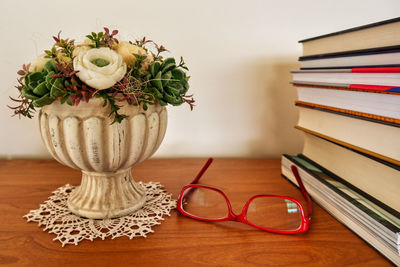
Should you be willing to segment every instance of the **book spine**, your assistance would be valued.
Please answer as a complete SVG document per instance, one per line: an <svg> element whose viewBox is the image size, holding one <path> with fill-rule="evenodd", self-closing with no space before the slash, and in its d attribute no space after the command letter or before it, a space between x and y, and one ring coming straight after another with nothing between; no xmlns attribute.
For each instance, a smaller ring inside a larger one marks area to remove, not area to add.
<svg viewBox="0 0 400 267"><path fill-rule="evenodd" d="M381 160L383 164L393 164L393 166L400 166L400 161L391 158L377 153L357 146L351 144L328 136L300 126L296 125L295 128L302 131L313 135L329 141L336 144L347 148L361 153L367 155L371 158L375 160Z"/></svg>
<svg viewBox="0 0 400 267"><path fill-rule="evenodd" d="M357 84L345 84L331 83L311 82L307 82L293 81L290 83L297 87L309 87L325 89L341 90L356 91L374 93L384 93L388 94L399 95L400 93L400 87L390 86L371 85Z"/></svg>
<svg viewBox="0 0 400 267"><path fill-rule="evenodd" d="M353 73L400 73L400 67L382 67L378 68L352 68L351 71Z"/></svg>
<svg viewBox="0 0 400 267"><path fill-rule="evenodd" d="M359 84L351 84L347 87L350 89L360 89L365 90L378 91L393 92L400 93L400 87L388 86L367 85Z"/></svg>
<svg viewBox="0 0 400 267"><path fill-rule="evenodd" d="M400 127L400 119L386 117L378 115L361 112L345 109L328 106L317 104L306 102L300 101L296 101L294 105L309 108L314 108L324 110L329 110L337 112L344 114L347 114L356 116L369 119L375 120L378 122L385 122L390 124L390 126Z"/></svg>
<svg viewBox="0 0 400 267"><path fill-rule="evenodd" d="M301 66L300 71L304 71L323 70L333 70L348 69L349 67L349 66L334 66L326 67L323 66L319 67L302 67ZM351 66L353 68L369 68L388 67L400 67L400 64L383 64L381 65L365 65L355 66Z"/></svg>
<svg viewBox="0 0 400 267"><path fill-rule="evenodd" d="M301 56L299 57L299 61L303 61L320 59L331 58L339 57L358 56L376 54L395 53L400 51L400 45L394 46L381 47L365 49L339 52L330 53L322 54L307 56Z"/></svg>
<svg viewBox="0 0 400 267"><path fill-rule="evenodd" d="M331 68L325 69L327 68L313 69L308 69L292 70L291 73L400 73L400 67L387 67L367 68L354 68L348 67L346 68Z"/></svg>

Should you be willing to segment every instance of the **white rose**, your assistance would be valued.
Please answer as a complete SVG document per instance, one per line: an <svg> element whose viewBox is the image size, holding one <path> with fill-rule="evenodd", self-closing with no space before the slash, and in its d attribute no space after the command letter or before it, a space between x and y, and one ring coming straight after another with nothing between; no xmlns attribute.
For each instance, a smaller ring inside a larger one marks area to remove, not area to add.
<svg viewBox="0 0 400 267"><path fill-rule="evenodd" d="M41 54L36 60L31 63L29 70L29 72L41 72L43 69L45 64L50 60L51 60L50 58L46 58L46 54Z"/></svg>
<svg viewBox="0 0 400 267"><path fill-rule="evenodd" d="M127 65L123 60L122 56L107 47L103 47L99 48L95 48L88 50L81 50L73 60L73 65L74 69L79 71L76 75L86 84L96 89L100 90L109 88L122 79L126 73L127 69Z"/></svg>

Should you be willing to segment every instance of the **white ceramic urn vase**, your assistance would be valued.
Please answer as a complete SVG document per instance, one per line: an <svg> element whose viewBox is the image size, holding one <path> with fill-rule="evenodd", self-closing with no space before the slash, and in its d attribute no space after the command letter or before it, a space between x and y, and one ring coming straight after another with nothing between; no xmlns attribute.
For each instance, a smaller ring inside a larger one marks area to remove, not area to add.
<svg viewBox="0 0 400 267"><path fill-rule="evenodd" d="M40 130L43 142L53 157L62 164L82 171L82 179L81 184L71 194L68 200L68 207L74 214L84 217L96 219L112 218L126 215L141 208L145 202L145 191L132 179L131 167L136 164L150 157L158 148L162 141L165 134L167 123L167 109L158 105L150 105L146 111L140 107L121 103L122 107L118 112L127 116L121 123L112 124L112 119L108 116L110 112L109 106L103 108L103 99L93 98L88 103L82 102L77 106L70 106L66 104L62 104L57 101L41 109L39 115Z"/></svg>

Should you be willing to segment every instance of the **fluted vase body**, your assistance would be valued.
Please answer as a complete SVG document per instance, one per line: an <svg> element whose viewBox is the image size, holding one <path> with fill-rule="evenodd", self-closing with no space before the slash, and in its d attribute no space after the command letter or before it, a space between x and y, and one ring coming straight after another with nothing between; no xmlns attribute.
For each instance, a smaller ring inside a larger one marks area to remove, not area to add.
<svg viewBox="0 0 400 267"><path fill-rule="evenodd" d="M139 106L123 104L118 112L127 116L121 123L112 123L112 119L108 116L110 112L109 106L103 108L103 99L93 98L87 103L81 103L77 106L71 106L55 102L41 109L39 115L39 121L42 140L52 156L61 163L72 168L82 170L82 184L72 192L68 201L68 207L74 213L80 216L97 219L123 216L141 208L145 202L145 191L133 179L131 173L132 166L150 157L159 147L165 134L167 123L167 109L158 105L151 105L146 111Z"/></svg>

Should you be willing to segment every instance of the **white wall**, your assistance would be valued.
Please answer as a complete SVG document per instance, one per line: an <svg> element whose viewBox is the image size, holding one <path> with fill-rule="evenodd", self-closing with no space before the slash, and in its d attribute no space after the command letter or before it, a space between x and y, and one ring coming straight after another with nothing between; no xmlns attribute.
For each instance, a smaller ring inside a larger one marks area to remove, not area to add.
<svg viewBox="0 0 400 267"><path fill-rule="evenodd" d="M214 0L190 1L186 0L150 1L99 0L95 1L74 0L62 1L1 1L0 3L0 42L0 74L2 87L0 101L0 117L2 126L0 132L0 158L46 158L50 157L41 142L36 117L32 120L10 117L11 111L5 106L12 103L8 100L8 95L16 96L16 72L22 64L31 61L52 43L51 36L62 30L62 36L78 39L92 31L99 31L104 26L120 29L120 37L139 38L144 35L166 46L174 56L184 56L190 69L191 79L191 89L197 101L196 111L190 112L188 106L169 108L169 123L166 137L156 156L161 157L204 157L212 155L218 157L275 157L283 153L297 153L301 150L302 137L293 127L297 119L297 112L293 105L296 95L295 90L289 85L290 77L289 71L297 67L296 59L301 53L301 46L296 42L301 39L399 16L400 0L362 0L354 1L342 0L328 1L308 0L298 1L280 0L248 1Z"/></svg>

